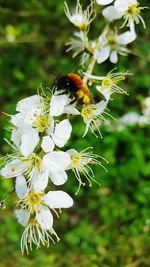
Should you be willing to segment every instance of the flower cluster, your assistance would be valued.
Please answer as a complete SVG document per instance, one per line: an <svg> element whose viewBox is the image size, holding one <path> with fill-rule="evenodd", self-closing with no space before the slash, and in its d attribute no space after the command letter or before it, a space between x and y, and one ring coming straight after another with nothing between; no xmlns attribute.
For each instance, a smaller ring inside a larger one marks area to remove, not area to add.
<svg viewBox="0 0 150 267"><path fill-rule="evenodd" d="M87 183L91 186L92 182L100 183L94 178L93 165L100 165L103 169L107 171L102 162L108 162L102 157L94 153L91 147L86 148L82 151L78 151L77 148L66 148L67 143L70 138L73 129L72 124L72 117L76 116L77 120L82 120L85 130L81 133L83 138L90 131L97 137L102 137L100 129L102 122L110 123L107 118L112 118L107 107L110 100L112 100L112 95L116 93L123 94L128 94L120 85L130 73L115 72L115 69L103 76L92 75L96 63L100 64L109 58L112 63L118 62L118 54L127 55L130 51L126 46L135 40L136 36L134 25L143 20L140 14L142 9L136 0L115 0L114 6L110 6L103 10L104 17L108 20L124 19L123 27L130 27L127 31L120 33L117 27L111 29L109 22L97 39L89 40L88 34L90 29L90 25L96 17L95 5L96 3L100 5L109 4L114 1L109 0L102 0L92 1L88 7L84 10L79 0L77 0L76 10L71 13L65 1L65 13L71 23L79 29L69 43L68 51L73 50L73 56L81 55L81 61L83 68L79 75L72 73L68 74L55 83L49 92L39 92L35 95L26 98L18 102L16 109L16 114L10 116L10 122L12 127L11 140L6 142L13 148L14 153L4 157L4 165L1 170L1 176L4 178L15 178L15 191L18 198L16 204L17 208L15 213L19 223L25 228L21 240L21 249L22 253L27 252L35 245L38 249L41 245L49 246L51 240L53 242L60 240L53 227L53 215L59 216L61 209L73 206L73 200L66 192L59 190L51 191L51 188L63 185L69 177L68 173L72 172L77 180L79 185L76 193L78 193L79 189ZM100 100L96 102L95 98L91 91L95 87ZM147 103L144 107L144 112L147 113ZM4 202L9 197L5 197L4 201L0 203L2 207ZM88 67L85 71L85 62Z"/></svg>
<svg viewBox="0 0 150 267"><path fill-rule="evenodd" d="M76 107L76 103L66 94L53 94L49 96L37 94L19 101L16 108L17 114L10 116L10 121L12 125L11 142L8 143L14 148L14 154L6 156L4 161L5 165L1 170L1 176L7 178L15 178L15 190L18 197L16 215L20 224L25 227L21 242L21 247L22 253L26 252L29 253L29 247L31 250L34 243L38 249L41 245L49 245L51 239L54 242L60 240L53 228L53 213L59 217L58 208L59 212L63 208L70 208L73 204L73 200L66 192L58 190L56 191L48 191L51 182L56 186L60 186L66 182L68 178L68 171L72 170L79 183L79 186L87 184L81 180L84 175L84 181L87 181L91 187L91 181L94 180L94 173L91 166L96 165L100 165L104 168L101 161L106 159L92 153L92 148L88 148L80 152L74 149L70 149L64 152L64 147L71 136L72 128L70 121L67 118L68 114L79 116L80 114Z"/></svg>
<svg viewBox="0 0 150 267"><path fill-rule="evenodd" d="M105 18L107 23L104 29L98 35L94 40L90 40L88 36L90 27L90 25L95 17L94 1L93 0L86 10L83 9L79 1L77 1L76 9L72 15L70 14L69 9L65 2L65 11L70 22L74 24L80 31L74 33L74 37L70 39L69 46L67 51L73 50L73 57L77 56L78 54L82 54L81 61L82 66L88 60L91 55L94 57L98 64L101 64L109 58L112 63L116 64L118 60L118 54L126 56L127 54L131 52L128 48L127 45L133 42L137 37L135 29L135 24L137 24L141 21L144 27L146 27L144 21L141 15L141 11L146 7L140 7L137 0L115 0L117 1L109 0L96 0L97 5L109 5L109 6L103 9L102 13ZM113 24L108 23L117 20L123 20L123 24L122 22L121 25ZM120 27L121 29L127 26L127 30L120 33ZM114 2L114 5L110 5L108 4Z"/></svg>

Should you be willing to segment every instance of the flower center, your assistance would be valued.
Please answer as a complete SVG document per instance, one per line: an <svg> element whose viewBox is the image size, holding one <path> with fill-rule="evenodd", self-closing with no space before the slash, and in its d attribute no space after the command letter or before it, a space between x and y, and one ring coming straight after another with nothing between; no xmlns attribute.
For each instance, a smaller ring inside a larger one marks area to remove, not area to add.
<svg viewBox="0 0 150 267"><path fill-rule="evenodd" d="M29 192L29 193L28 197L21 202L22 207L26 210L32 212L30 213L34 213L35 209L38 211L39 207L43 204L42 198L44 195L44 193L40 193L32 192L33 191Z"/></svg>
<svg viewBox="0 0 150 267"><path fill-rule="evenodd" d="M110 78L105 78L102 82L102 89L105 89L103 90L110 88L113 84L113 80Z"/></svg>
<svg viewBox="0 0 150 267"><path fill-rule="evenodd" d="M95 115L94 116L93 111L97 110L96 109L94 105L86 105L82 108L81 115L85 120L92 119L96 116Z"/></svg>
<svg viewBox="0 0 150 267"><path fill-rule="evenodd" d="M42 161L40 157L36 154L34 154L36 153L32 154L29 160L31 168L32 167L34 167L40 172L41 161Z"/></svg>
<svg viewBox="0 0 150 267"><path fill-rule="evenodd" d="M88 21L86 19L83 14L77 14L72 16L72 20L75 26L79 27L81 31L82 30L86 30L88 25Z"/></svg>
<svg viewBox="0 0 150 267"><path fill-rule="evenodd" d="M127 14L132 16L140 14L141 11L140 8L137 7L137 4L132 4L134 5L129 6L127 12Z"/></svg>
<svg viewBox="0 0 150 267"><path fill-rule="evenodd" d="M117 41L115 37L113 36L109 37L108 38L108 43L111 47L115 47L117 45Z"/></svg>
<svg viewBox="0 0 150 267"><path fill-rule="evenodd" d="M37 116L37 120L34 122L33 122L32 126L38 129L38 132L42 133L43 132L44 132L46 128L50 125L49 117L47 114L46 116L40 115L41 116Z"/></svg>
<svg viewBox="0 0 150 267"><path fill-rule="evenodd" d="M80 154L76 154L71 156L72 164L72 168L78 168L80 166L81 158Z"/></svg>

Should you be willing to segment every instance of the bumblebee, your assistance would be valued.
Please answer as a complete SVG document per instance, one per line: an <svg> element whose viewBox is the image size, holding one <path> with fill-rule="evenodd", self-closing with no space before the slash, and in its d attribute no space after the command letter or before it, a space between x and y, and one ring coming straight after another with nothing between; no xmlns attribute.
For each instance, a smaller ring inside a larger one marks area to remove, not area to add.
<svg viewBox="0 0 150 267"><path fill-rule="evenodd" d="M80 76L74 73L70 73L65 76L60 77L57 82L55 88L56 86L56 91L64 90L64 92L68 93L75 97L76 100L83 104L93 104L94 102L93 96L91 92L86 83L82 80Z"/></svg>

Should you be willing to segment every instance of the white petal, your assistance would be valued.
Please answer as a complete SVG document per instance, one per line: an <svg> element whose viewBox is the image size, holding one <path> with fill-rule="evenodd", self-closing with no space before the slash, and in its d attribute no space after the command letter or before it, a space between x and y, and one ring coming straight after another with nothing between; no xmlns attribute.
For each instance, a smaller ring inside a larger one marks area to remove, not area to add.
<svg viewBox="0 0 150 267"><path fill-rule="evenodd" d="M11 122L13 125L17 127L21 127L25 126L25 114L23 113L18 113L14 115L11 117Z"/></svg>
<svg viewBox="0 0 150 267"><path fill-rule="evenodd" d="M102 5L107 5L113 2L113 0L96 0L97 4Z"/></svg>
<svg viewBox="0 0 150 267"><path fill-rule="evenodd" d="M36 108L28 108L30 109L26 110L25 117L25 123L29 125L32 125L36 120L37 122L37 117L41 115L43 110L41 109L43 108L38 108L34 107Z"/></svg>
<svg viewBox="0 0 150 267"><path fill-rule="evenodd" d="M106 77L104 76L97 76L90 74L89 74L85 72L83 72L84 75L90 79L96 80L100 80L100 81L104 79Z"/></svg>
<svg viewBox="0 0 150 267"><path fill-rule="evenodd" d="M21 137L21 143L20 150L22 154L26 157L27 157L33 152L37 145L39 141L39 138L37 130L32 128L33 127L29 127L25 129L23 129L23 133Z"/></svg>
<svg viewBox="0 0 150 267"><path fill-rule="evenodd" d="M29 190L27 186L27 182L24 176L22 175L18 176L17 175L16 181L15 188L17 195L20 199L23 199L27 197L28 195Z"/></svg>
<svg viewBox="0 0 150 267"><path fill-rule="evenodd" d="M125 12L128 8L128 5L127 0L116 0L114 4L115 8L119 11L121 12Z"/></svg>
<svg viewBox="0 0 150 267"><path fill-rule="evenodd" d="M94 113L94 115L98 116L99 115L104 111L107 105L107 102L103 100L101 101L94 106L96 106L96 110L92 113Z"/></svg>
<svg viewBox="0 0 150 267"><path fill-rule="evenodd" d="M44 172L44 170L39 174L37 176L36 172L35 175L32 176L32 180L31 180L33 191L39 192L44 190L47 187L48 183L49 174L49 170L45 170Z"/></svg>
<svg viewBox="0 0 150 267"><path fill-rule="evenodd" d="M106 8L102 11L103 16L109 21L111 21L119 19L122 17L122 13L116 10L117 9L113 6L110 6Z"/></svg>
<svg viewBox="0 0 150 267"><path fill-rule="evenodd" d="M21 225L25 227L26 226L27 226L30 216L30 213L22 209L18 209L20 210L16 210L15 212L16 218L17 216L18 221Z"/></svg>
<svg viewBox="0 0 150 267"><path fill-rule="evenodd" d="M43 157L43 162L44 166L48 168L50 171L51 169L51 165L52 165L54 169L55 166L55 171L59 170L63 170L67 169L68 165L69 166L71 162L70 155L69 157L68 153L61 151L60 152L54 151L49 153Z"/></svg>
<svg viewBox="0 0 150 267"><path fill-rule="evenodd" d="M48 128L48 134L49 136L52 132L53 134L54 128L54 119L51 115L49 120L50 122L50 126Z"/></svg>
<svg viewBox="0 0 150 267"><path fill-rule="evenodd" d="M43 199L45 203L46 204L51 208L53 209L58 208L68 208L72 206L73 205L73 201L71 197L66 193L63 191L53 191L55 192L49 191L44 197Z"/></svg>
<svg viewBox="0 0 150 267"><path fill-rule="evenodd" d="M27 162L23 162L20 160L14 160L6 164L4 168L1 169L1 175L6 178L11 178L16 177L22 174L26 171L28 167L28 163Z"/></svg>
<svg viewBox="0 0 150 267"><path fill-rule="evenodd" d="M74 149L70 149L66 151L68 152L67 153L71 156L79 153L78 152L78 151Z"/></svg>
<svg viewBox="0 0 150 267"><path fill-rule="evenodd" d="M57 171L55 167L56 166L51 165L51 170L49 172L49 176L53 183L58 186L63 184L67 181L68 177L66 172L60 169L59 168L59 171L57 167Z"/></svg>
<svg viewBox="0 0 150 267"><path fill-rule="evenodd" d="M53 217L49 209L50 208L44 207L46 206L41 206L40 208L40 212L36 213L36 218L38 222L41 226L43 228L47 230L48 230L52 229L53 223Z"/></svg>
<svg viewBox="0 0 150 267"><path fill-rule="evenodd" d="M65 107L63 113L66 114L76 115L80 115L80 113L75 107L75 103L70 105L69 105Z"/></svg>
<svg viewBox="0 0 150 267"><path fill-rule="evenodd" d="M22 131L21 133L20 128L14 128L11 135L11 141L13 141L15 145L16 145L18 149L20 149L21 135Z"/></svg>
<svg viewBox="0 0 150 267"><path fill-rule="evenodd" d="M111 92L108 87L108 89L103 89L105 90L101 89L102 87L98 85L96 86L96 90L102 94L105 98L107 102L109 101L110 97L110 92Z"/></svg>
<svg viewBox="0 0 150 267"><path fill-rule="evenodd" d="M136 5L137 4L137 0L116 0L114 4L115 7L118 11L123 12L127 11L128 7L134 5L135 4Z"/></svg>
<svg viewBox="0 0 150 267"><path fill-rule="evenodd" d="M42 142L41 147L44 151L46 153L53 151L54 147L55 146L53 141L51 137L50 136L46 136L42 138Z"/></svg>
<svg viewBox="0 0 150 267"><path fill-rule="evenodd" d="M114 63L113 64L117 63L118 59L118 55L116 51L115 50L111 52L110 57L110 62Z"/></svg>
<svg viewBox="0 0 150 267"><path fill-rule="evenodd" d="M99 51L95 51L95 54L94 55L96 59L99 64L102 63L108 59L110 52L110 47L108 46L104 47L101 47L103 48Z"/></svg>
<svg viewBox="0 0 150 267"><path fill-rule="evenodd" d="M63 112L63 111L68 99L68 96L64 94L62 95L53 95L51 99L50 108L50 115L53 116L58 116L64 113Z"/></svg>
<svg viewBox="0 0 150 267"><path fill-rule="evenodd" d="M41 108L42 104L41 103L41 97L37 95L33 95L35 96L28 97L18 102L16 110L20 112L25 112L35 107L37 108Z"/></svg>
<svg viewBox="0 0 150 267"><path fill-rule="evenodd" d="M136 35L135 32L131 31L133 32L130 31L128 31L122 34L117 37L117 42L122 45L124 45L128 44L132 42L136 39Z"/></svg>
<svg viewBox="0 0 150 267"><path fill-rule="evenodd" d="M67 142L70 137L72 129L72 127L69 121L69 120L66 119L60 122L61 123L56 124L54 134L51 134L51 135L53 139L53 140L58 147L63 147Z"/></svg>

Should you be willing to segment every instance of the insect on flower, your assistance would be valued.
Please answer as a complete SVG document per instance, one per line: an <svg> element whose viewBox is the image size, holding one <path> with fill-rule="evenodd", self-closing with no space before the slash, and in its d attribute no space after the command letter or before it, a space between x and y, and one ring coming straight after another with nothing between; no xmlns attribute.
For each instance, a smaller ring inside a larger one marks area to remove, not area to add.
<svg viewBox="0 0 150 267"><path fill-rule="evenodd" d="M82 80L80 76L74 73L70 73L65 76L60 77L57 82L55 87L57 92L59 93L59 91L62 92L67 93L74 97L75 99L76 100L83 104L93 104L94 102L93 96L91 92L86 83Z"/></svg>

